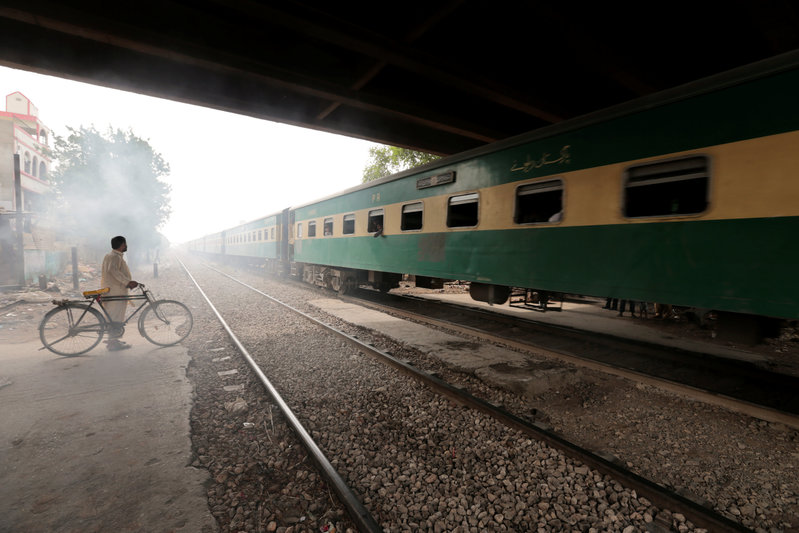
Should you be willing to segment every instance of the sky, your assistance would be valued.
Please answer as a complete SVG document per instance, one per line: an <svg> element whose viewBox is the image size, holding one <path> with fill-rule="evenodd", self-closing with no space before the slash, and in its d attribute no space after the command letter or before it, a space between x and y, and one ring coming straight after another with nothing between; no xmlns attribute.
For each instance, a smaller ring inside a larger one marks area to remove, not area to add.
<svg viewBox="0 0 799 533"><path fill-rule="evenodd" d="M358 185L368 160L368 149L378 144L361 140L107 88L0 66L0 90L4 96L19 90L38 108L40 120L56 135L66 136L68 127L93 126L102 133L109 128L128 130L148 141L170 166L170 174L163 179L171 186L171 217L160 230L172 243L180 243ZM4 97L0 106L5 110Z"/></svg>

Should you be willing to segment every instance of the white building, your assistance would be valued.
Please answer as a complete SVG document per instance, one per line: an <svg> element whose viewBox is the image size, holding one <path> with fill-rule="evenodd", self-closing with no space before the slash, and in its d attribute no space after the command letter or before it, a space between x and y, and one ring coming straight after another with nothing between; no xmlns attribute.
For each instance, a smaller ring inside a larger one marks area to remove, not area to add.
<svg viewBox="0 0 799 533"><path fill-rule="evenodd" d="M5 112L0 111L0 210L12 211L17 208L14 202L13 154L19 154L23 197L23 209L27 211L34 210L41 195L49 191L48 178L51 162L49 151L50 130L38 118L38 108L18 90L6 96Z"/></svg>
<svg viewBox="0 0 799 533"><path fill-rule="evenodd" d="M15 284L19 279L16 266L17 260L15 245L17 241L15 217L5 216L17 210L14 175L14 155L19 154L22 195L22 210L30 215L25 217L23 242L25 263L25 276L27 281L35 280L40 274L53 275L62 267L65 253L55 250L54 235L40 215L44 208L43 196L51 189L48 180L51 165L50 150L51 131L39 120L38 108L18 90L6 96L5 111L0 111L0 285Z"/></svg>

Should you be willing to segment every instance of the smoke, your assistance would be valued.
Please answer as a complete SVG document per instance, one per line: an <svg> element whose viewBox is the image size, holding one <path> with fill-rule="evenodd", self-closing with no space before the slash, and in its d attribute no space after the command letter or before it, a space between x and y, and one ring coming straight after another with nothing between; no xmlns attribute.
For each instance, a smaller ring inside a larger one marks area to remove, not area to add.
<svg viewBox="0 0 799 533"><path fill-rule="evenodd" d="M66 138L56 137L55 150L57 166L53 176L53 192L48 203L47 216L54 223L62 239L83 245L98 251L110 251L110 238L121 234L127 238L131 260L141 262L146 260L166 243L157 230L169 217L169 186L159 179L169 173L169 166L147 141L136 136L133 132L110 129L103 135L92 127L75 129L69 128L70 133Z"/></svg>

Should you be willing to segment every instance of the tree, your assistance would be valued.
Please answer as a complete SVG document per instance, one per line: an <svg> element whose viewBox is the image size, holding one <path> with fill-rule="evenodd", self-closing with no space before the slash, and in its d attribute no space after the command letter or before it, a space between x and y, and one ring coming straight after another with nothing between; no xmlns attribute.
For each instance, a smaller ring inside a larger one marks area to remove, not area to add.
<svg viewBox="0 0 799 533"><path fill-rule="evenodd" d="M392 146L370 147L369 154L370 158L368 163L363 172L362 182L364 183L378 179L405 170L419 166L430 162L440 158L436 155Z"/></svg>
<svg viewBox="0 0 799 533"><path fill-rule="evenodd" d="M112 236L125 235L132 247L141 251L158 246L160 242L159 227L167 220L170 213L169 195L170 187L160 179L169 173L169 166L147 141L128 131L110 129L103 135L92 127L68 128L70 134L65 138L56 136L55 143L56 169L51 178L54 192L51 204L56 210L55 215L62 230L105 250Z"/></svg>

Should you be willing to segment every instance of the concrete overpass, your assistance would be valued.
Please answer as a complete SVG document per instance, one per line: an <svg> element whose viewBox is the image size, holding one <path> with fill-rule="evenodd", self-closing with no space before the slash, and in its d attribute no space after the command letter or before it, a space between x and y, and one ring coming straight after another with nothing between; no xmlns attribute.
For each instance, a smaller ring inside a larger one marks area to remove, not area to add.
<svg viewBox="0 0 799 533"><path fill-rule="evenodd" d="M305 1L259 2L248 0L175 0L127 2L10 0L0 5L0 64L379 142L442 154L452 154L641 97L732 68L799 48L799 7L789 0L634 4L452 0L411 0L393 5L355 2Z"/></svg>

